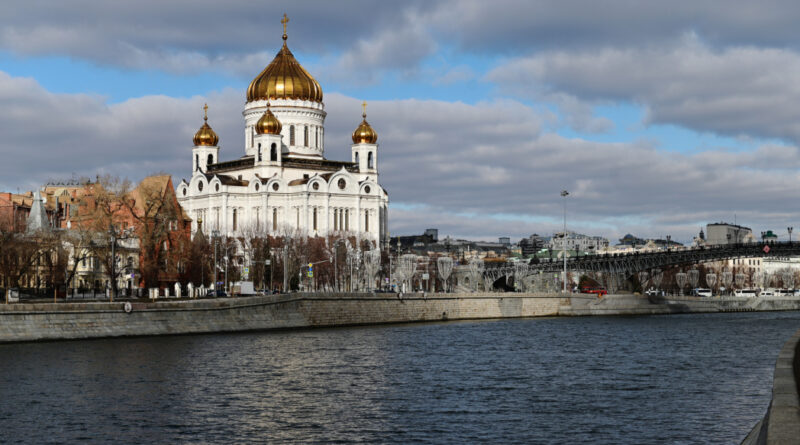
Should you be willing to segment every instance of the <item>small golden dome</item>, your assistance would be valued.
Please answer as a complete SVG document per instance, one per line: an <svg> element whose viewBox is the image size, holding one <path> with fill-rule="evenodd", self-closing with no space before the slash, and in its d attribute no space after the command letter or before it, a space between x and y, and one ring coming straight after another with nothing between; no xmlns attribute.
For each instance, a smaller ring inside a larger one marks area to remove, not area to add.
<svg viewBox="0 0 800 445"><path fill-rule="evenodd" d="M286 24L288 20L285 14L282 22L284 26L283 46L272 61L250 84L247 90L247 103L258 100L285 99L305 100L322 103L323 93L320 85L297 61L287 46Z"/></svg>
<svg viewBox="0 0 800 445"><path fill-rule="evenodd" d="M208 125L207 120L208 120L207 113L208 106L205 103L204 108L204 123L202 127L198 130L194 136L193 140L195 146L215 146L219 143L219 138L212 128Z"/></svg>
<svg viewBox="0 0 800 445"><path fill-rule="evenodd" d="M268 102L267 104L267 108L260 119L257 122L255 126L255 130L257 134L280 134L282 127L282 125L275 115L271 112L270 107Z"/></svg>
<svg viewBox="0 0 800 445"><path fill-rule="evenodd" d="M352 139L354 144L359 144L363 143L374 144L377 142L378 136L374 130L369 124L366 120L366 102L362 103L363 109L362 117L363 119L361 123L352 134Z"/></svg>

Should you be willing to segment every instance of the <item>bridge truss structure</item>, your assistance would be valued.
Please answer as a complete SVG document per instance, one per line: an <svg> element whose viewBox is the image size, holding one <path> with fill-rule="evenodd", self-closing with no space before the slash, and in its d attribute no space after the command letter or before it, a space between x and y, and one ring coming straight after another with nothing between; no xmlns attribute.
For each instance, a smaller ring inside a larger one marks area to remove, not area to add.
<svg viewBox="0 0 800 445"><path fill-rule="evenodd" d="M745 243L710 246L702 246L684 249L672 249L661 251L586 255L567 259L567 271L575 273L588 273L605 278L609 287L615 288L635 274L643 272L675 266L689 266L707 262L741 258L785 257L800 256L800 242L762 242L758 243ZM542 260L531 260L525 268L521 268L512 263L487 266L483 273L487 290L500 278L505 277L507 281L512 277L519 281L526 276L549 273L556 274L563 272L564 260L555 258Z"/></svg>

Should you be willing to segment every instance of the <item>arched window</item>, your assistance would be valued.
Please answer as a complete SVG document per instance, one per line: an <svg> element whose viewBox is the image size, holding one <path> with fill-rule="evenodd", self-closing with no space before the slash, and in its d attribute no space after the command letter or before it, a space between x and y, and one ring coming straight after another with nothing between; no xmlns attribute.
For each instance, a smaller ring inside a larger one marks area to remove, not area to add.
<svg viewBox="0 0 800 445"><path fill-rule="evenodd" d="M273 208L272 219L272 227L273 231L277 231L277 208Z"/></svg>
<svg viewBox="0 0 800 445"><path fill-rule="evenodd" d="M270 160L273 161L273 162L278 160L277 157L277 147L275 143L272 143L271 147Z"/></svg>
<svg viewBox="0 0 800 445"><path fill-rule="evenodd" d="M338 220L338 209L334 209L333 216L334 227L334 231L336 231L339 229Z"/></svg>
<svg viewBox="0 0 800 445"><path fill-rule="evenodd" d="M304 146L307 147L309 146L309 137L308 126L304 126Z"/></svg>
<svg viewBox="0 0 800 445"><path fill-rule="evenodd" d="M295 144L295 129L294 125L291 125L289 129L289 144L290 146L294 146Z"/></svg>
<svg viewBox="0 0 800 445"><path fill-rule="evenodd" d="M315 148L319 148L319 127L315 127L315 132L314 130L315 136Z"/></svg>
<svg viewBox="0 0 800 445"><path fill-rule="evenodd" d="M198 170L199 168L199 155L196 155L195 158L195 170Z"/></svg>
<svg viewBox="0 0 800 445"><path fill-rule="evenodd" d="M262 161L262 152L261 143L259 143L258 146L258 154L257 161L260 162Z"/></svg>
<svg viewBox="0 0 800 445"><path fill-rule="evenodd" d="M317 208L314 208L313 211L313 230L318 230L317 225Z"/></svg>
<svg viewBox="0 0 800 445"><path fill-rule="evenodd" d="M209 154L207 160L207 167L213 164L214 163L214 159L213 154Z"/></svg>
<svg viewBox="0 0 800 445"><path fill-rule="evenodd" d="M369 215L368 211L365 211L365 232L369 232Z"/></svg>
<svg viewBox="0 0 800 445"><path fill-rule="evenodd" d="M374 168L373 153L374 152L368 152L368 168L370 169Z"/></svg>
<svg viewBox="0 0 800 445"><path fill-rule="evenodd" d="M359 154L357 151L355 154L355 163L358 164L359 162Z"/></svg>

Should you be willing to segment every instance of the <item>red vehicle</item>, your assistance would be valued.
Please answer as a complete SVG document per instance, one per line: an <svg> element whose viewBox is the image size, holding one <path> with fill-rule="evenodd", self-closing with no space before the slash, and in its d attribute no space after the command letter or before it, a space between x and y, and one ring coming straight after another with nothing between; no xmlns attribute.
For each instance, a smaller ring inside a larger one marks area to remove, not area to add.
<svg viewBox="0 0 800 445"><path fill-rule="evenodd" d="M601 287L584 287L582 288L581 289L581 293L594 294L598 297L603 297L601 296L607 295L607 291L605 288Z"/></svg>

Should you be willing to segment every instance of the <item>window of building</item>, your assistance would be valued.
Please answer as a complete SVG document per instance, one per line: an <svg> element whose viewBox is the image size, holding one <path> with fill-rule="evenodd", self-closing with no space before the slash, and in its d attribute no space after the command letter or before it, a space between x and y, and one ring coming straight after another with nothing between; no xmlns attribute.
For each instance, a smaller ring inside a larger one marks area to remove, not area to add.
<svg viewBox="0 0 800 445"><path fill-rule="evenodd" d="M274 191L278 191L279 190L279 186L278 183L273 183L272 188Z"/></svg>
<svg viewBox="0 0 800 445"><path fill-rule="evenodd" d="M346 186L346 182L345 179L341 178L340 178L337 183L339 188L342 190L344 190Z"/></svg>
<svg viewBox="0 0 800 445"><path fill-rule="evenodd" d="M277 208L273 208L272 219L272 227L273 231L277 231Z"/></svg>
<svg viewBox="0 0 800 445"><path fill-rule="evenodd" d="M289 144L292 146L296 145L295 144L295 128L292 124L289 129Z"/></svg>
<svg viewBox="0 0 800 445"><path fill-rule="evenodd" d="M196 154L195 157L195 170L198 170L199 168L199 154Z"/></svg>
<svg viewBox="0 0 800 445"><path fill-rule="evenodd" d="M347 209L345 209L345 231L349 231L349 210Z"/></svg>
<svg viewBox="0 0 800 445"><path fill-rule="evenodd" d="M359 154L357 151L355 154L354 162L357 164L359 163Z"/></svg>
<svg viewBox="0 0 800 445"><path fill-rule="evenodd" d="M374 168L373 153L374 152L368 152L368 168L370 169Z"/></svg>
<svg viewBox="0 0 800 445"><path fill-rule="evenodd" d="M365 232L368 232L369 230L369 216L368 211L365 211Z"/></svg>
<svg viewBox="0 0 800 445"><path fill-rule="evenodd" d="M319 182L314 182L312 185L313 190L319 190Z"/></svg>
<svg viewBox="0 0 800 445"><path fill-rule="evenodd" d="M367 195L368 194L372 191L371 190L370 186L365 186L364 191Z"/></svg>
<svg viewBox="0 0 800 445"><path fill-rule="evenodd" d="M317 208L314 208L313 211L313 230L318 230L317 225Z"/></svg>
<svg viewBox="0 0 800 445"><path fill-rule="evenodd" d="M309 137L308 126L304 126L304 146L307 147L309 146Z"/></svg>
<svg viewBox="0 0 800 445"><path fill-rule="evenodd" d="M317 127L315 127L315 148L319 148L319 128Z"/></svg>
<svg viewBox="0 0 800 445"><path fill-rule="evenodd" d="M334 231L335 231L339 230L338 217L338 209L334 209L333 218Z"/></svg>
<svg viewBox="0 0 800 445"><path fill-rule="evenodd" d="M261 143L259 143L258 146L258 150L257 161L260 162L262 161L262 150Z"/></svg>
<svg viewBox="0 0 800 445"><path fill-rule="evenodd" d="M232 212L232 230L235 231L237 230L237 213L238 215L237 209L233 209Z"/></svg>
<svg viewBox="0 0 800 445"><path fill-rule="evenodd" d="M207 167L213 164L214 162L214 158L212 154L209 154L207 160Z"/></svg>
<svg viewBox="0 0 800 445"><path fill-rule="evenodd" d="M202 192L204 186L202 181L198 182L198 191Z"/></svg>
<svg viewBox="0 0 800 445"><path fill-rule="evenodd" d="M271 147L270 160L274 162L277 161L277 147L275 143L272 143Z"/></svg>

